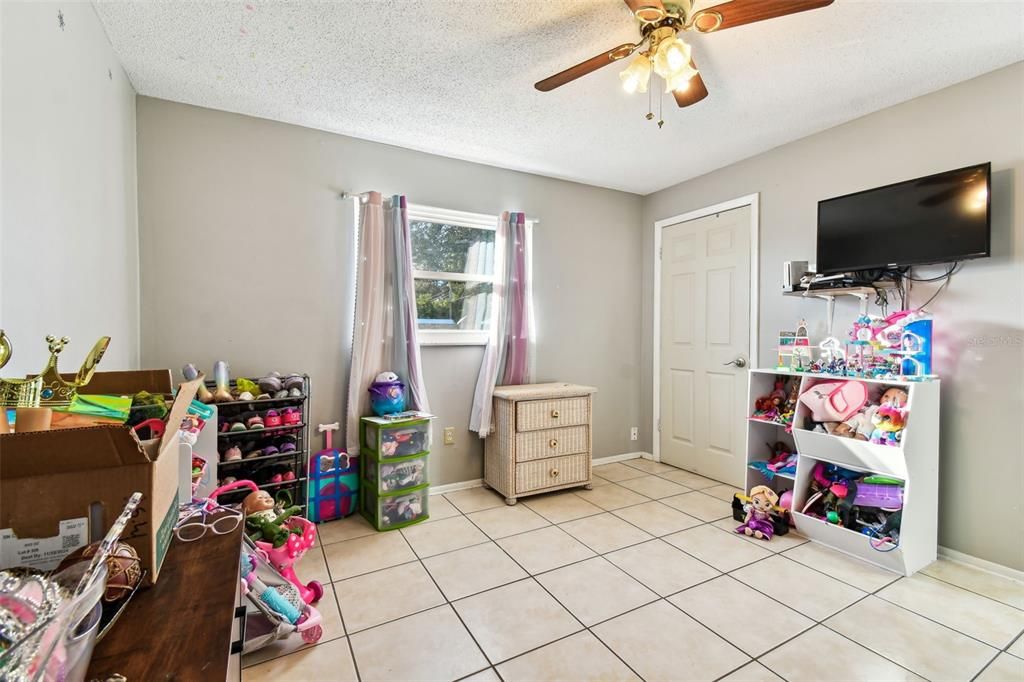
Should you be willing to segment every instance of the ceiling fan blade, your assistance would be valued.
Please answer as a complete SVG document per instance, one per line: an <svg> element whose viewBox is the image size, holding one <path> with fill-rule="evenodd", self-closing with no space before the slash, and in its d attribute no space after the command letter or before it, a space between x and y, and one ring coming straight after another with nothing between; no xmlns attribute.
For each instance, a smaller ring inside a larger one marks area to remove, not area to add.
<svg viewBox="0 0 1024 682"><path fill-rule="evenodd" d="M659 21L666 16L666 11L664 6L662 0L624 0L625 3L636 18L642 21L650 23Z"/></svg>
<svg viewBox="0 0 1024 682"><path fill-rule="evenodd" d="M702 100L708 96L708 91L699 72L689 79L688 87L683 91L674 90L673 95L677 104L680 108L692 105ZM690 65L692 68L697 69L692 59Z"/></svg>
<svg viewBox="0 0 1024 682"><path fill-rule="evenodd" d="M722 30L787 15L824 7L832 4L834 0L732 0L732 1L704 9L695 13L691 20L691 25L699 32L706 33Z"/></svg>
<svg viewBox="0 0 1024 682"><path fill-rule="evenodd" d="M630 55L638 45L631 43L627 43L582 62L536 83L535 88L540 91L546 92L554 89Z"/></svg>

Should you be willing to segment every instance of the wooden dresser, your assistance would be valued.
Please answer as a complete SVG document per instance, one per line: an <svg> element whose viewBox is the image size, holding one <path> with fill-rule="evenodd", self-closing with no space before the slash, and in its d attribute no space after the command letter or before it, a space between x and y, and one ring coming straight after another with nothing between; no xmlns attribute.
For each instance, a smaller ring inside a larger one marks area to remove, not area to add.
<svg viewBox="0 0 1024 682"><path fill-rule="evenodd" d="M507 504L514 505L519 497L577 486L591 487L592 429L591 395L598 390L593 387L563 383L547 383L495 387L493 417L495 429L485 440L484 483L505 496Z"/></svg>

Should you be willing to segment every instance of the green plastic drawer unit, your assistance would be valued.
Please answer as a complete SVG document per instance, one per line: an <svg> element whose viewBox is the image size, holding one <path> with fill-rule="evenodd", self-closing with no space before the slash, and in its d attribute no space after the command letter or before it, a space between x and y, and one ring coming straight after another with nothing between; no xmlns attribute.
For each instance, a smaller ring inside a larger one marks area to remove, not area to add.
<svg viewBox="0 0 1024 682"><path fill-rule="evenodd" d="M362 458L364 469L364 479L380 494L388 494L415 488L428 483L427 466L427 454L417 455L406 458L396 458L382 461L378 461L373 457L371 452L367 456Z"/></svg>
<svg viewBox="0 0 1024 682"><path fill-rule="evenodd" d="M362 513L373 526L379 531L393 530L425 521L429 517L428 510L429 487L426 483L420 487L392 494L377 494L375 486L364 480L361 487L362 503Z"/></svg>
<svg viewBox="0 0 1024 682"><path fill-rule="evenodd" d="M361 419L362 447L371 451L379 459L403 458L428 452L431 446L431 422L433 416L420 413L405 420L392 420L385 417L365 417Z"/></svg>

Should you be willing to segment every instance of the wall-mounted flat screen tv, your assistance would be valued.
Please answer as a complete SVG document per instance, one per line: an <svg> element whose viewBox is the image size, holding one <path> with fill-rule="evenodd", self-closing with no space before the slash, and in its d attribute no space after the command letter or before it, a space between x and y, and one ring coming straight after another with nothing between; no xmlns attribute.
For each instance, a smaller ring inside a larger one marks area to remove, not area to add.
<svg viewBox="0 0 1024 682"><path fill-rule="evenodd" d="M818 206L817 253L817 272L826 274L893 267L950 262L990 256L990 162L820 201Z"/></svg>

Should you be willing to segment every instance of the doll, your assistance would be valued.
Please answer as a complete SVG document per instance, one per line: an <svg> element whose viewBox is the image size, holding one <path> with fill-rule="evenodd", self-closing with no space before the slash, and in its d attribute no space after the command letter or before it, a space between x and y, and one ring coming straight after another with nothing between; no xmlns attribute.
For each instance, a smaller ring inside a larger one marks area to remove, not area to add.
<svg viewBox="0 0 1024 682"><path fill-rule="evenodd" d="M750 489L750 501L744 523L736 528L736 533L770 541L774 533L774 529L771 517L771 510L778 500L778 495L769 487L761 485Z"/></svg>
<svg viewBox="0 0 1024 682"><path fill-rule="evenodd" d="M243 502L242 507L246 516L245 521L248 536L254 541L264 540L271 543L276 548L284 545L290 533L302 534L299 528L288 529L285 525L285 521L301 509L297 506L279 509L270 493L264 490L260 490L247 495Z"/></svg>

